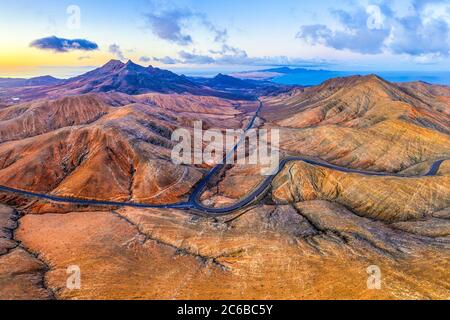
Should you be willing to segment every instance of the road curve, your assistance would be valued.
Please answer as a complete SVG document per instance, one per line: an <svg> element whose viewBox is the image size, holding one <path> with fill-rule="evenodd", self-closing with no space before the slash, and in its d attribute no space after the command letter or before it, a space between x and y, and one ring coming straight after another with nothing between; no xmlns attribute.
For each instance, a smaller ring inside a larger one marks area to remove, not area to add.
<svg viewBox="0 0 450 320"><path fill-rule="evenodd" d="M214 208L203 205L200 200L201 195L206 187L207 181L202 180L197 189L192 194L189 201L170 204L165 204L157 205L140 203L96 200L90 200L75 198L54 196L46 194L22 190L0 185L0 191L22 195L30 197L42 199L60 203L66 203L82 205L92 205L103 206L124 207L147 208L172 209L195 209L208 215L215 216L226 215L250 205L263 195L269 188L274 178L284 167L288 162L295 161L303 161L310 164L343 172L350 173L356 173L368 176L386 176L408 178L412 178L436 175L442 163L448 159L442 159L434 162L427 173L419 176L409 176L398 174L375 172L346 168L301 157L289 157L281 160L278 170L274 175L268 176L256 188L243 198L235 203L224 207Z"/></svg>
<svg viewBox="0 0 450 320"><path fill-rule="evenodd" d="M435 161L430 168L430 170L425 174L417 176L410 176L399 174L379 172L374 172L355 169L351 169L342 167L319 161L312 160L307 158L293 156L295 157L287 157L280 162L279 167L275 174L267 177L251 192L239 201L228 206L215 208L205 206L199 201L202 191L194 198L191 201L196 209L210 215L225 215L237 210L241 209L253 203L254 202L268 191L274 178L284 167L288 162L295 161L302 161L313 165L348 173L355 173L370 176L383 176L392 177L413 178L436 175L441 165L444 161L450 159L443 159Z"/></svg>
<svg viewBox="0 0 450 320"><path fill-rule="evenodd" d="M67 203L81 205L90 205L120 207L148 208L167 209L194 210L210 216L221 216L229 214L252 204L262 197L269 189L272 182L275 177L284 167L288 162L295 161L302 161L317 166L348 173L355 173L370 176L387 176L409 178L414 178L419 176L409 176L399 174L367 171L342 167L327 163L322 161L312 160L308 158L297 156L294 156L281 159L278 169L274 175L268 176L253 190L242 199L228 206L215 208L203 205L200 200L201 196L205 190L210 179L223 168L223 164L215 165L199 182L194 189L188 201L171 204L164 204L158 205L129 202L90 200L75 198L54 196L47 194L27 191L0 185L0 191L17 194L25 196L47 200L60 203ZM437 174L442 163L450 158L446 158L434 161L427 173L420 176L433 176ZM260 105L244 131L245 132L252 128L264 105L259 101ZM232 156L242 141L242 136L237 144L224 157L224 164L228 158Z"/></svg>

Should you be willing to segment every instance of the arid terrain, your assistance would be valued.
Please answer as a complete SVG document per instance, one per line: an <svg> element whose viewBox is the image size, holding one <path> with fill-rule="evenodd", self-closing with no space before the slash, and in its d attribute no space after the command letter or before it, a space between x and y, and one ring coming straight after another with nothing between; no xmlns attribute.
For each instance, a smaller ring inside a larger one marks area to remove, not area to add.
<svg viewBox="0 0 450 320"><path fill-rule="evenodd" d="M104 66L81 76L66 80L42 77L36 80L0 82L0 186L9 188L0 190L0 299L450 299L450 87L422 83L390 83L375 75L331 79L316 87L285 87L264 82L241 80L222 75L206 80L184 77L160 69L112 61ZM171 161L172 131L181 128L191 130L197 120L202 120L204 129L240 129L252 124L254 128L279 129L281 159L290 158L273 177L262 176L258 165L227 165L210 179L200 199L205 206L221 208L243 199L266 180L269 186L247 205L223 215L214 215L194 208L164 208L157 205L191 202L190 198L212 167L207 165L177 165ZM78 289L66 285L70 266L79 266L81 283ZM381 288L371 288L369 270L375 266L380 272ZM152 209L100 203L109 202L155 205ZM79 204L53 200L44 196L81 200Z"/></svg>

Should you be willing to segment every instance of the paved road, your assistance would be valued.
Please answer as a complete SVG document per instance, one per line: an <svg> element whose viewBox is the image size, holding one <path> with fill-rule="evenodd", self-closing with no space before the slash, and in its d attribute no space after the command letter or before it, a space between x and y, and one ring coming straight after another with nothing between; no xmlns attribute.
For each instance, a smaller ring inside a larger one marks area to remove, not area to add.
<svg viewBox="0 0 450 320"><path fill-rule="evenodd" d="M147 204L128 202L103 201L99 200L87 200L75 198L61 197L40 193L21 190L0 185L0 191L22 195L62 203L69 203L81 205L91 205L121 207L149 208L168 209L195 210L210 216L217 216L226 215L243 208L252 204L262 197L269 189L272 182L275 177L284 167L288 162L295 161L303 161L310 164L343 172L352 173L356 173L369 176L388 176L409 178L413 178L418 176L407 176L399 174L366 171L341 167L321 161L314 160L302 157L287 157L281 161L277 172L273 176L268 176L252 191L242 199L228 206L217 208L213 208L206 206L201 203L200 198L205 190L210 179L222 169L224 165L220 164L211 169L205 177L201 179L193 191L188 201L172 204L153 205ZM450 158L436 160L431 166L428 172L422 176L432 176L436 175L442 163ZM252 128L263 107L262 101L257 110L245 129L245 132ZM224 158L224 161L233 156L238 147L243 140L242 137L234 147Z"/></svg>
<svg viewBox="0 0 450 320"><path fill-rule="evenodd" d="M224 207L216 208L212 208L202 205L199 199L202 192L198 193L194 199L190 199L196 209L210 215L224 215L243 208L253 203L268 191L274 178L284 167L288 162L295 161L302 161L313 165L332 169L338 171L349 173L356 173L368 176L387 176L409 178L417 178L417 176L409 176L398 174L378 172L374 172L354 169L345 168L319 161L317 161L302 157L289 157L281 160L278 170L275 175L269 176L264 179L259 186L249 193L246 197L231 205ZM442 162L450 159L442 159L434 162L428 172L422 176L431 176L436 175Z"/></svg>

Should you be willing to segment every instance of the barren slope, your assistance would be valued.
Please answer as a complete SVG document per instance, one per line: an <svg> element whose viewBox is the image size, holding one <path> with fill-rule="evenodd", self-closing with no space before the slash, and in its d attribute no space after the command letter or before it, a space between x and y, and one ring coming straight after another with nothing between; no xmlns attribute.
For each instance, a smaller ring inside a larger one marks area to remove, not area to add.
<svg viewBox="0 0 450 320"><path fill-rule="evenodd" d="M297 161L288 163L275 179L266 197L253 206L223 217L203 217L198 212L163 209L131 209L63 204L0 193L0 201L14 204L19 211L0 206L0 298L123 299L449 299L450 215L450 160L444 161L435 176L421 177L437 159L447 159L450 155L447 87L431 87L425 84L391 84L374 76L333 79L318 87L296 89L287 94L266 98L262 116L255 124L280 129L283 154L298 154L329 161L342 166L369 170L399 172L413 177L376 177L327 169ZM80 198L164 203L183 200L204 173L204 167L174 166L170 159L172 130L181 127L191 128L195 120L204 120L204 127L243 128L258 104L184 95L101 93L48 101L38 101L0 109L0 126L7 124L0 148L0 183L23 189ZM214 178L202 199L212 206L219 206L245 196L262 178L258 166L234 166L223 175ZM67 268L70 264L81 267L82 286L80 290L67 290ZM382 290L370 290L367 285L369 266L379 266L382 276ZM75 119L64 119L67 112Z"/></svg>
<svg viewBox="0 0 450 320"><path fill-rule="evenodd" d="M172 130L183 127L192 128L194 121L204 120L204 127L219 127L225 124L224 120L232 127L240 128L247 117L238 108L251 105L210 97L150 94L138 96L128 96L123 94L97 95L90 94L49 101L42 100L34 103L13 106L0 111L0 129L4 143L0 143L0 180L2 185L25 190L89 199L159 203L169 203L179 201L202 176L202 172L194 167L174 165L170 158L172 148L175 144L171 140Z"/></svg>
<svg viewBox="0 0 450 320"><path fill-rule="evenodd" d="M63 214L28 215L22 218L16 237L26 246L43 257L50 270L45 275L46 285L61 299L271 299L444 299L449 297L448 286L448 239L434 239L409 231L403 231L387 224L359 217L341 206L327 202L310 201L291 206L261 206L219 219L202 218L188 215L184 212L169 210L139 210L131 209L109 212L83 212ZM80 290L66 289L67 268L70 264L81 268L82 286ZM382 274L382 290L370 290L367 286L367 268L372 265L380 266Z"/></svg>
<svg viewBox="0 0 450 320"><path fill-rule="evenodd" d="M360 174L339 172L331 169L315 167L300 161L295 161L286 165L286 166L273 182L273 196L275 200L284 203L293 203L312 200L327 200L340 203L360 215L380 220L395 221L418 219L431 216L435 212L450 207L450 176L445 174L429 177L408 178L404 177L385 177L365 176Z"/></svg>
<svg viewBox="0 0 450 320"><path fill-rule="evenodd" d="M431 94L438 89L429 88L422 93L413 94L397 85L385 81L375 76L331 79L320 86L303 89L275 97L264 99L266 107L262 115L267 121L266 126L281 129L281 148L291 154L299 154L317 157L342 166L380 171L398 171L424 161L441 159L450 156L450 142L448 134L450 129L449 105L444 103ZM427 94L427 99L419 99L418 95Z"/></svg>

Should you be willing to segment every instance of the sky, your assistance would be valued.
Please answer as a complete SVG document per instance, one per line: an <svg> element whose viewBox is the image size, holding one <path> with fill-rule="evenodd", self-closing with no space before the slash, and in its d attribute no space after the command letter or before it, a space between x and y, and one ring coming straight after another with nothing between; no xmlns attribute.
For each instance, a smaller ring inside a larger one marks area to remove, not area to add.
<svg viewBox="0 0 450 320"><path fill-rule="evenodd" d="M151 65L187 73L200 73L205 70L236 71L259 69L275 66L287 66L337 70L394 71L450 71L450 0L345 0L341 1L263 0L128 0L106 1L70 0L1 0L0 5L0 77L27 77L48 74L61 77L73 76L103 64L112 59L131 60L144 65Z"/></svg>

